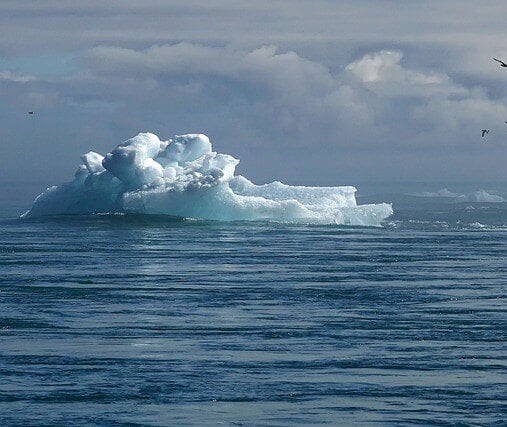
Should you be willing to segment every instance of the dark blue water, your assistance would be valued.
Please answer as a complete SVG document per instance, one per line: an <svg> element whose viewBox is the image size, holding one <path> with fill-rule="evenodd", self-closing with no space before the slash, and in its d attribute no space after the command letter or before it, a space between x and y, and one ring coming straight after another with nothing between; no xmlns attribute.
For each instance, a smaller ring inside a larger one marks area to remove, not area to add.
<svg viewBox="0 0 507 427"><path fill-rule="evenodd" d="M394 201L395 215L382 229L259 223L225 223L176 221L161 217L121 216L62 217L40 220L19 220L15 217L29 206L28 190L18 190L4 197L0 205L0 425L318 425L502 425L506 419L506 363L507 203L460 202L443 198L415 197L413 192L360 190L359 201Z"/></svg>

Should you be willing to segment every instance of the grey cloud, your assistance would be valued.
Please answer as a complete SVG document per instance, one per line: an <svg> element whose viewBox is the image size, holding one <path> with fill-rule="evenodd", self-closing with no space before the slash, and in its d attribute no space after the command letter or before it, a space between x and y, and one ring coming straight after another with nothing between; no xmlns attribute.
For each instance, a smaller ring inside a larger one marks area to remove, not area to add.
<svg viewBox="0 0 507 427"><path fill-rule="evenodd" d="M226 79L226 85L231 91L243 84L245 96L241 113L250 115L269 126L269 131L281 133L291 130L300 135L291 144L303 143L320 132L319 140L327 133L337 145L353 143L361 145L380 144L394 144L390 135L400 133L406 136L417 136L418 143L429 145L443 143L435 136L444 129L452 129L455 134L444 143L459 145L472 143L467 133L481 124L507 115L507 110L502 102L490 99L481 88L467 88L454 82L447 74L430 70L420 71L406 67L402 62L403 52L383 50L366 55L345 66L343 72L332 72L322 64L304 58L294 52L281 52L272 46L264 46L251 51L235 49L231 47L212 47L186 43L156 46L143 50L108 47L96 47L87 54L87 61L94 73L119 76L150 81L174 90L193 87L186 95L190 97L209 97L211 102L214 95L208 88L215 86L217 78ZM183 75L189 80L186 84L178 80ZM253 102L261 93L262 102Z"/></svg>
<svg viewBox="0 0 507 427"><path fill-rule="evenodd" d="M242 165L254 179L313 179L335 184L336 177L421 179L442 175L447 163L451 165L447 177L463 178L467 169L479 177L507 177L500 160L507 154L503 120L507 120L505 73L490 57L507 57L504 17L507 6L500 2L461 0L414 2L388 0L300 1L159 0L89 1L51 0L37 1L7 0L0 2L0 58L21 59L19 69L0 65L0 96L7 101L0 106L0 150L5 161L0 176L19 176L19 157L31 157L27 163L36 176L65 175L60 164L68 164L69 175L79 154L93 149L102 153L138 131L151 130L166 138L177 132L207 132L216 142L216 148L242 158ZM46 53L67 58L67 70L44 76L37 56ZM477 130L492 127L486 142L477 138ZM26 110L33 108L39 110L34 120L26 121ZM28 155L16 147L29 144Z"/></svg>
<svg viewBox="0 0 507 427"><path fill-rule="evenodd" d="M132 0L103 2L96 0L81 2L66 0L25 1L21 0L4 0L0 5L0 51L13 55L54 49L77 50L107 43L128 47L145 48L154 44L181 41L227 45L232 44L251 48L264 44L274 43L285 48L292 46L307 57L318 45L331 43L335 49L362 49L367 44L369 51L381 45L427 46L436 49L444 47L445 55L442 60L458 47L461 53L472 51L477 54L485 50L505 50L503 41L505 37L504 21L505 7L501 2L486 3L474 0L459 0L415 2L403 2L387 0L300 1L292 0L274 2L265 0L249 1L242 0L176 1L148 0L141 2Z"/></svg>

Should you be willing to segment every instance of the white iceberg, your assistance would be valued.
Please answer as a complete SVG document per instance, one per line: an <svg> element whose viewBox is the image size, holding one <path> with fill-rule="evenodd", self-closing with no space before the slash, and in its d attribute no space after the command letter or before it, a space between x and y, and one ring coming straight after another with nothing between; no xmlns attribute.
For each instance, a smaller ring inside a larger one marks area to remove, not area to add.
<svg viewBox="0 0 507 427"><path fill-rule="evenodd" d="M471 193L465 194L460 194L454 193L445 188L434 192L425 192L414 194L419 197L438 198L444 198L453 199L457 202L466 202L489 203L503 203L507 201L506 199L499 195L494 194L490 193L485 190L479 190Z"/></svg>
<svg viewBox="0 0 507 427"><path fill-rule="evenodd" d="M470 202L493 203L503 203L507 200L498 195L489 193L484 190L479 190L463 196L459 196L459 199L463 199L466 201Z"/></svg>
<svg viewBox="0 0 507 427"><path fill-rule="evenodd" d="M393 213L392 205L384 203L357 206L355 195L356 190L353 186L333 187L318 187L290 186L278 182L262 185L255 185L247 179L234 173L239 160L229 155L215 153L207 136L200 134L179 135L167 141L162 141L153 133L141 133L118 146L104 157L94 152L89 152L81 157L82 163L77 170L73 181L48 189L36 198L32 207L23 217L55 215L106 213L119 213L157 214L185 218L226 221L251 220L266 220L284 222L380 226L382 221Z"/></svg>

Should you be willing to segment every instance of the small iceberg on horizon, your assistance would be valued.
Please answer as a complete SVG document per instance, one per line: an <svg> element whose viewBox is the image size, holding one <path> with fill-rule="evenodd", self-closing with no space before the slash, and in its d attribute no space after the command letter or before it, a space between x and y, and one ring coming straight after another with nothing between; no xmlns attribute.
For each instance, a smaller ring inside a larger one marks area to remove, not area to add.
<svg viewBox="0 0 507 427"><path fill-rule="evenodd" d="M503 203L507 202L507 200L500 195L494 194L485 190L480 190L476 191L466 194L460 194L449 191L446 187L435 192L423 192L414 194L416 197L437 198L445 198L459 202L493 203Z"/></svg>
<svg viewBox="0 0 507 427"><path fill-rule="evenodd" d="M257 186L244 177L233 173L240 160L229 155L214 152L207 136L202 134L179 135L163 142L153 133L141 133L119 145L104 157L98 153L90 152L81 156L81 162L72 181L49 188L36 198L31 209L21 217L36 217L40 216L109 213L129 213L163 215L192 219L226 221L253 221L264 220L282 222L374 226L380 226L382 221L393 214L392 206L388 203L357 205L355 197L356 188L350 186L322 187L291 186L276 182Z"/></svg>

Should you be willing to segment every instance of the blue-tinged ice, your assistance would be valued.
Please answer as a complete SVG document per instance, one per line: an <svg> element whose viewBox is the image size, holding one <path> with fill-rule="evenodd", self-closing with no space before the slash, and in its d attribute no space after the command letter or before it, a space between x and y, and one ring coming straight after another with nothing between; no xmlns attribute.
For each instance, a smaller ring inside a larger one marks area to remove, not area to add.
<svg viewBox="0 0 507 427"><path fill-rule="evenodd" d="M187 218L226 221L249 220L266 220L284 222L379 226L383 220L393 213L391 205L384 203L357 206L355 195L356 190L353 186L325 187L288 186L279 182L256 186L245 177L233 175L239 161L232 156L214 152L207 136L200 134L179 135L164 142L152 133L141 133L118 146L104 157L97 153L91 152L81 156L82 163L77 170L73 181L48 189L36 198L32 207L24 216L28 217L68 214L119 213L156 214Z"/></svg>

